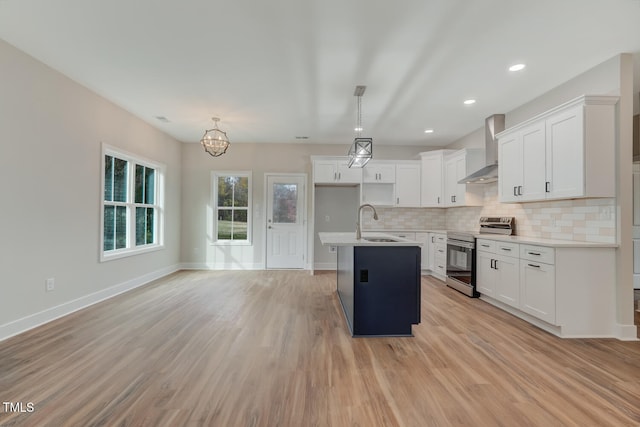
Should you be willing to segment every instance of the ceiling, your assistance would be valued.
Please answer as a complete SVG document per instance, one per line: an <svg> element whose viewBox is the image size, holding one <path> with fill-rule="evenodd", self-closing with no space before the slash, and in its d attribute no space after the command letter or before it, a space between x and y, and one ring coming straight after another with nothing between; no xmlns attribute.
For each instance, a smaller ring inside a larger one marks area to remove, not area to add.
<svg viewBox="0 0 640 427"><path fill-rule="evenodd" d="M488 115L510 111L588 69L622 52L640 53L640 0L285 0L0 0L0 38L10 43L183 142L198 142L206 128L212 128L211 116L217 116L232 142L280 142L349 144L353 140L358 99L352 94L356 85L368 86L362 98L362 136L373 136L375 144L396 145L444 146L481 127ZM525 62L525 70L509 73L508 66ZM464 99L477 99L474 105L463 105Z"/></svg>

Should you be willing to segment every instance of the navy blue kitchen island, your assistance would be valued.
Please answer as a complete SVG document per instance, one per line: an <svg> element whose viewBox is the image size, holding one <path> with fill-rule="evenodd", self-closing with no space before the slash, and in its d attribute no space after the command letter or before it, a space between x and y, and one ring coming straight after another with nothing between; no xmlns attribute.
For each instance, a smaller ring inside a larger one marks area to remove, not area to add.
<svg viewBox="0 0 640 427"><path fill-rule="evenodd" d="M391 236L386 236L365 237L361 240L349 239L348 233L320 233L323 244L333 244L337 246L337 293L341 303L350 332L355 337L380 336L412 336L412 325L420 323L421 298L420 271L421 248L419 243Z"/></svg>

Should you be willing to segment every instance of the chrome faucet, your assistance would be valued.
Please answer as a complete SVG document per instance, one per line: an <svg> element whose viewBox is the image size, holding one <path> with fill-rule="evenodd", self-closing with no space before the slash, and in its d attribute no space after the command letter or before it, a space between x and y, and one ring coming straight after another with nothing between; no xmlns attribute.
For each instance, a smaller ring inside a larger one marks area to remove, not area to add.
<svg viewBox="0 0 640 427"><path fill-rule="evenodd" d="M356 225L356 239L359 240L362 238L361 232L360 221L361 212L364 207L370 207L373 211L373 218L374 220L378 220L378 216L374 206L370 204L366 203L361 205L358 210L358 213Z"/></svg>

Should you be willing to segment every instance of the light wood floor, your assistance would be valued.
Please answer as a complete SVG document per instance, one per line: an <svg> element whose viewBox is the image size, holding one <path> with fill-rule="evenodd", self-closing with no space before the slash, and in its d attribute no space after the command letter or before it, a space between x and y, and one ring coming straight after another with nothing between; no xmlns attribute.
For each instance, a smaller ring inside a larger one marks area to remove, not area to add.
<svg viewBox="0 0 640 427"><path fill-rule="evenodd" d="M414 328L415 338L350 338L335 292L335 272L311 276L306 272L266 271L236 272L181 272L0 343L0 401L34 402L34 413L6 413L0 405L0 426L471 426L640 426L640 342L622 342L615 340L560 340L477 299L471 299L430 278L423 278L422 323Z"/></svg>

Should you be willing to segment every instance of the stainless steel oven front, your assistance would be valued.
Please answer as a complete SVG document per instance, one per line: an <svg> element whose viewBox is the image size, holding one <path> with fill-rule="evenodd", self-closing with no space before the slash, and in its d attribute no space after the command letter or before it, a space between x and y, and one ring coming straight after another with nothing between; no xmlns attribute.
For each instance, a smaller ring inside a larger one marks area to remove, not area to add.
<svg viewBox="0 0 640 427"><path fill-rule="evenodd" d="M476 290L475 245L475 239L473 233L449 232L447 235L447 255L446 282L447 286L451 287L471 297L478 297L479 293Z"/></svg>

